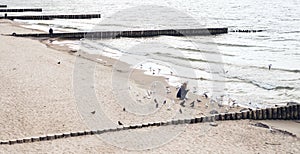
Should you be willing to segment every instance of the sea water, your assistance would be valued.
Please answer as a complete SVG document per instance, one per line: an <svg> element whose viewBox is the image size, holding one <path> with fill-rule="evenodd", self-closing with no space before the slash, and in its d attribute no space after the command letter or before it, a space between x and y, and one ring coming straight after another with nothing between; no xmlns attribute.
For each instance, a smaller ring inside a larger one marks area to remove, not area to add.
<svg viewBox="0 0 300 154"><path fill-rule="evenodd" d="M178 37L164 36L149 38L127 38L92 41L86 38L79 41L67 41L66 43L73 47L90 53L99 54L122 60L132 65L132 68L143 69L147 75L160 75L168 78L171 85L178 86L185 81L190 81L188 86L199 94L206 92L217 96L224 95L231 98L244 105L254 104L262 106L276 103L300 100L300 10L300 1L296 0L285 1L281 0L218 0L214 1L208 0L191 0L187 1L179 0L168 0L164 1L154 0L150 1L128 0L86 0L82 1L74 0L33 0L29 1L19 0L4 0L0 2L13 8L36 7L42 7L44 12L7 13L11 15L65 14L78 14L101 13L102 19L66 20L59 19L46 21L26 21L16 20L26 27L47 31L51 27L57 32L66 32L110 30L129 30L152 29L184 28L227 27L231 30L241 29L256 30L265 30L258 33L238 33L230 32L226 34L211 36ZM271 70L267 69L271 63Z"/></svg>

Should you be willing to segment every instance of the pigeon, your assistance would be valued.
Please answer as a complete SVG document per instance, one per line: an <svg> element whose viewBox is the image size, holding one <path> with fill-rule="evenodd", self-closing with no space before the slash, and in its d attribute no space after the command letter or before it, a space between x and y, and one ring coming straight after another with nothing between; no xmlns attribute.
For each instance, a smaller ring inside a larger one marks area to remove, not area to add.
<svg viewBox="0 0 300 154"><path fill-rule="evenodd" d="M123 111L126 111L125 107L124 109L123 107Z"/></svg>
<svg viewBox="0 0 300 154"><path fill-rule="evenodd" d="M190 108L191 106L193 108L195 104L195 101L194 101L190 104Z"/></svg>
<svg viewBox="0 0 300 154"><path fill-rule="evenodd" d="M200 103L202 101L199 99L197 99L197 102Z"/></svg>
<svg viewBox="0 0 300 154"><path fill-rule="evenodd" d="M123 125L119 120L118 123L119 125Z"/></svg>
<svg viewBox="0 0 300 154"><path fill-rule="evenodd" d="M60 64L61 62L59 60L57 64Z"/></svg>
<svg viewBox="0 0 300 154"><path fill-rule="evenodd" d="M218 111L214 110L212 110L208 113L213 114L218 114Z"/></svg>
<svg viewBox="0 0 300 154"><path fill-rule="evenodd" d="M167 104L165 103L168 101L164 100L163 104Z"/></svg>
<svg viewBox="0 0 300 154"><path fill-rule="evenodd" d="M180 107L179 111L181 115L182 113L182 111Z"/></svg>
<svg viewBox="0 0 300 154"><path fill-rule="evenodd" d="M96 111L93 111L90 113L95 114Z"/></svg>
<svg viewBox="0 0 300 154"><path fill-rule="evenodd" d="M183 101L179 104L183 107L185 107L184 102L185 104L185 100Z"/></svg>

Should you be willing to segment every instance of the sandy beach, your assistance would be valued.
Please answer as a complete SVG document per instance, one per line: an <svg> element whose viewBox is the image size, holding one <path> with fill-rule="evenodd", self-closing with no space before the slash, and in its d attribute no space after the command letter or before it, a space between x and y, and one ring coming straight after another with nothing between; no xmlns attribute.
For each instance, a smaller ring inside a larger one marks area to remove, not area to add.
<svg viewBox="0 0 300 154"><path fill-rule="evenodd" d="M81 113L76 96L77 92L74 88L74 70L78 65L78 58L85 62L92 64L94 72L93 76L95 80L91 86L95 91L95 95L102 108L103 113L107 116L114 125L118 125L118 120L127 125L155 121L163 121L175 118L185 118L208 114L209 110L204 107L208 100L200 96L190 95L189 99L185 104L190 104L193 100L200 99L201 103L196 103L195 107L182 107L177 100L171 105L177 90L171 86L171 92L165 96L167 104L160 107L152 114L137 116L129 111L123 111L125 103L120 103L120 97L116 97L112 74L119 71L121 79L124 72L126 80L126 72L123 68L115 68L111 66L117 62L108 58L77 52L75 53L68 48L53 46L46 41L0 35L0 117L0 140L6 140L76 131L88 130L93 128ZM278 131L254 126L255 123L265 121L240 120L238 121L227 121L217 122L219 126L213 127L207 123L184 125L154 127L143 129L115 132L111 132L100 135L86 136L31 143L11 145L0 145L0 153L300 153L299 131L300 123L293 121L273 121L265 123L275 128L285 130L294 133L296 137ZM147 88L155 81L159 81L162 85L167 86L165 79L161 77L146 76L140 71L133 71L130 83L135 86L130 89L134 98L142 103L151 101L144 97ZM33 33L33 30L22 28L12 21L0 20L0 34L25 33ZM98 116L98 110L88 107L89 117ZM242 108L228 109L231 111L238 111ZM143 132L150 132L142 137L137 134L146 134ZM125 136L135 137L130 140ZM94 59L103 59L100 62ZM182 109L182 114L177 112ZM217 111L223 112L223 108Z"/></svg>

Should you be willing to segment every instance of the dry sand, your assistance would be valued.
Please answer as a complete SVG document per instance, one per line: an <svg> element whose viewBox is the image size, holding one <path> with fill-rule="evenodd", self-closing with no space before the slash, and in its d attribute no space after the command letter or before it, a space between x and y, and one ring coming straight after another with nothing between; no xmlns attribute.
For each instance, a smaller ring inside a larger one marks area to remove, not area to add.
<svg viewBox="0 0 300 154"><path fill-rule="evenodd" d="M80 111L80 107L76 102L74 87L74 68L78 66L76 58L85 59L92 59L80 61L92 64L95 82L87 88L95 89L95 95L105 115L109 118L113 125L117 125L117 120L125 124L132 124L155 121L169 120L173 118L180 118L191 117L208 114L209 109L205 108L206 99L198 96L191 96L186 107L181 107L178 100L171 104L175 94L175 90L166 96L167 104L155 109L152 99L144 98L147 89L153 85L153 81L159 81L162 85L166 86L164 79L145 76L140 72L133 72L133 78L129 80L130 86L129 94L143 105L152 103L155 113L137 116L129 111L123 111L122 97L116 97L113 86L114 80L112 76L113 70L111 66L115 61L102 57L108 63L99 62L82 53L79 58L77 53L71 53L66 49L58 51L54 46L50 48L36 40L6 36L0 36L0 136L0 140L5 140L50 134L84 130L92 128ZM279 132L275 132L250 125L256 121L244 120L232 121L218 122L218 127L212 127L208 123L200 124L154 127L143 129L108 133L97 136L85 136L33 143L14 145L0 145L0 153L277 153L300 153L300 142L298 137L293 137ZM0 34L23 33L32 33L32 30L21 28L11 21L0 20ZM285 130L298 131L299 123L291 122L285 122L292 126ZM86 112L92 118L102 115L97 112L92 116L93 108L87 107ZM197 103L194 108L189 107L189 103L197 98L202 99L202 103ZM129 73L118 68L120 78ZM138 151L133 149L142 149L146 147L146 150ZM275 122L277 128L282 126ZM178 113L181 108L184 114ZM96 127L106 127L104 124ZM125 88L129 88L126 84ZM89 89L81 89L84 91Z"/></svg>

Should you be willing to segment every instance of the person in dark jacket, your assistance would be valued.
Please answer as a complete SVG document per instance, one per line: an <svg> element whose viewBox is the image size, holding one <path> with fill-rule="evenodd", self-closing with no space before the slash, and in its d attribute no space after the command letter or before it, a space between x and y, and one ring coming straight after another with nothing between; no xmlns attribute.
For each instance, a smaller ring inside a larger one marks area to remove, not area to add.
<svg viewBox="0 0 300 154"><path fill-rule="evenodd" d="M184 82L177 93L176 97L180 99L180 100L184 100L185 99L187 94L189 90L187 90L187 82L185 82L185 84Z"/></svg>

